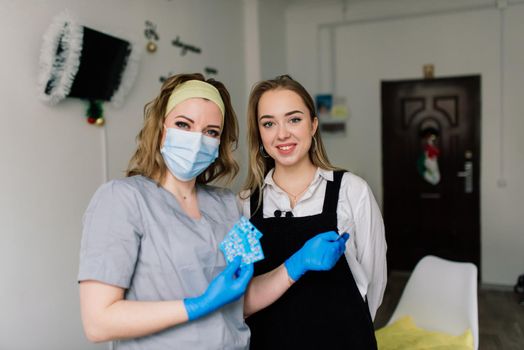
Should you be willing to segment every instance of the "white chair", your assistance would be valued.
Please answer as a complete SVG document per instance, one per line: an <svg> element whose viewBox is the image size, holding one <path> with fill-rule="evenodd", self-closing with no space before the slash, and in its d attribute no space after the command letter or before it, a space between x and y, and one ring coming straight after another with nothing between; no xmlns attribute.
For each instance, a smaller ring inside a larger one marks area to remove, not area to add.
<svg viewBox="0 0 524 350"><path fill-rule="evenodd" d="M390 324L401 317L407 315L411 316L417 326L426 330L443 332L454 335L460 335L470 327L474 341L474 348L478 349L479 344L478 323L477 288L477 267L471 263L456 262L433 256L426 256L417 263L407 283L397 306L387 324Z"/></svg>

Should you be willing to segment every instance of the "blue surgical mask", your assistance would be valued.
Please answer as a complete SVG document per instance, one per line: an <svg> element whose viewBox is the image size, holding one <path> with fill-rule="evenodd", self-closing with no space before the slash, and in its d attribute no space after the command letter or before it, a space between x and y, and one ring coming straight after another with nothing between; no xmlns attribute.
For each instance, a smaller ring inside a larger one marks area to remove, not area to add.
<svg viewBox="0 0 524 350"><path fill-rule="evenodd" d="M186 131L174 128L167 128L167 133L162 147L160 151L168 168L175 177L182 181L188 181L193 179L206 170L210 164L212 164L218 156L218 151L220 142L219 140L208 136L204 136L201 132L194 132Z"/></svg>

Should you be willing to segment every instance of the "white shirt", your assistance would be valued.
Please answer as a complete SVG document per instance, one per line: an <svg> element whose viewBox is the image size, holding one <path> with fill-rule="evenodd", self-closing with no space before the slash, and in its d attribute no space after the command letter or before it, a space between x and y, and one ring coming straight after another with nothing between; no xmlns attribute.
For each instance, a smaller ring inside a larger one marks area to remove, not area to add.
<svg viewBox="0 0 524 350"><path fill-rule="evenodd" d="M337 208L338 233L348 232L350 237L346 245L345 255L358 288L363 298L367 296L371 316L373 320L382 300L387 281L386 252L387 247L385 237L384 226L380 210L368 184L361 178L349 172L345 172L342 179ZM264 205L263 212L263 218L274 217L275 209L284 212L292 212L294 217L300 217L316 215L322 212L327 181L333 181L333 171L325 170L318 168L313 180L309 187L292 209L288 195L273 181L273 168L264 179L263 198ZM242 191L239 201L243 215L250 218L250 203L249 198L243 199L248 193Z"/></svg>

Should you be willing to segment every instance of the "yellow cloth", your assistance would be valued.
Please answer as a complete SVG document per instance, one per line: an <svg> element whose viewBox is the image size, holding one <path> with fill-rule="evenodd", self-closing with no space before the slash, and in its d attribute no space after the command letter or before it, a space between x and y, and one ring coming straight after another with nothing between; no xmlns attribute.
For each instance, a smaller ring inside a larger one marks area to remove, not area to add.
<svg viewBox="0 0 524 350"><path fill-rule="evenodd" d="M206 82L198 80L190 80L180 84L172 91L167 104L165 116L167 116L172 109L178 104L190 98L204 98L213 102L219 107L219 108L224 119L225 109L224 104L218 89L212 85Z"/></svg>
<svg viewBox="0 0 524 350"><path fill-rule="evenodd" d="M404 316L393 323L380 329L375 332L379 350L472 350L474 347L473 335L471 329L467 329L462 335L456 336L440 332L430 331L419 328L415 325L411 316Z"/></svg>

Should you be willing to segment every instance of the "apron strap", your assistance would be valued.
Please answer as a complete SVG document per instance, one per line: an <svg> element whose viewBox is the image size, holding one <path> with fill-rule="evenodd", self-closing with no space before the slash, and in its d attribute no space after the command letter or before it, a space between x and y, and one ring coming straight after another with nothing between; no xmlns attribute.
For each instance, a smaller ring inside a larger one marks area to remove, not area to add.
<svg viewBox="0 0 524 350"><path fill-rule="evenodd" d="M327 182L323 208L323 213L336 213L337 208L338 204L339 194L341 183L342 178L345 171L343 170L333 171L333 181L329 181Z"/></svg>

